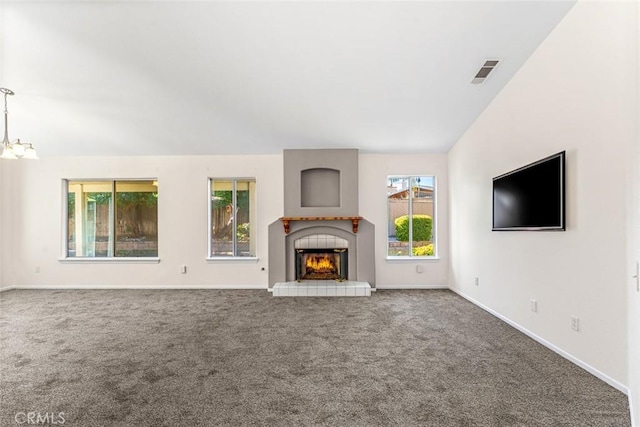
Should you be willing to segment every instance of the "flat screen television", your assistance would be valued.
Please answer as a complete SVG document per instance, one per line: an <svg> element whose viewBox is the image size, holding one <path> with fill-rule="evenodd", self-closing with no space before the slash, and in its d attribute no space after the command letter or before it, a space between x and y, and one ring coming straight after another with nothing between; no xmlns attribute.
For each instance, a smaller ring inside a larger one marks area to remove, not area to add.
<svg viewBox="0 0 640 427"><path fill-rule="evenodd" d="M531 230L536 231L540 230L565 231L565 151L558 153L499 176L493 179L493 221L492 230L497 231L520 230L526 231Z"/></svg>

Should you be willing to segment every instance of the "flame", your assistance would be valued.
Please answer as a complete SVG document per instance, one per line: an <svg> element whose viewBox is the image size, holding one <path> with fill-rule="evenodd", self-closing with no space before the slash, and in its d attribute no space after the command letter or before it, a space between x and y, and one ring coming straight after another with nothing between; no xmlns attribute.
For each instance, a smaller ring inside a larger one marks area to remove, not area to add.
<svg viewBox="0 0 640 427"><path fill-rule="evenodd" d="M305 264L306 267L315 271L329 271L334 269L335 267L333 263L331 258L326 255L324 256L313 256L307 257Z"/></svg>

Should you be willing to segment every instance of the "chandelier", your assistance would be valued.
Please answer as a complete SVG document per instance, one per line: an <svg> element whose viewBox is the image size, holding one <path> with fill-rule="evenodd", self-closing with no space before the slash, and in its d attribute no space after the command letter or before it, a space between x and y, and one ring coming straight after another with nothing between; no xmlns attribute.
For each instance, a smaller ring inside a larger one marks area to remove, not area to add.
<svg viewBox="0 0 640 427"><path fill-rule="evenodd" d="M15 95L12 90L5 88L0 88L0 92L4 95L4 136L0 148L1 151L0 158L5 159L16 159L20 158L27 159L38 159L35 149L31 143L23 143L17 138L14 142L10 142L8 136L8 121L7 98L8 95Z"/></svg>

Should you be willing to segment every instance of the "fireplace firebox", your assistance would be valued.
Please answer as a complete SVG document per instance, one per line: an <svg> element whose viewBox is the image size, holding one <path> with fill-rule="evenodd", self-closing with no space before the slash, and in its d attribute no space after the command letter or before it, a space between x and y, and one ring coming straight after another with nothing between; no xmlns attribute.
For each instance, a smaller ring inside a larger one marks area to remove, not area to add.
<svg viewBox="0 0 640 427"><path fill-rule="evenodd" d="M296 281L309 280L332 280L343 281L348 279L348 250L345 248L337 248L333 249L296 249Z"/></svg>

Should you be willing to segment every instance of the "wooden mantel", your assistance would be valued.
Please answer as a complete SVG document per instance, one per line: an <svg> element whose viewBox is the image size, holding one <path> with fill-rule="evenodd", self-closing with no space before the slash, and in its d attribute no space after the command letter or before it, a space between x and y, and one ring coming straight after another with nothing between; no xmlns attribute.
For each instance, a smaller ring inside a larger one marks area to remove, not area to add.
<svg viewBox="0 0 640 427"><path fill-rule="evenodd" d="M358 232L358 225L362 217L344 217L284 217L280 218L283 224L285 234L289 234L290 230L290 222L293 221L351 221L352 225L352 229L354 234Z"/></svg>

